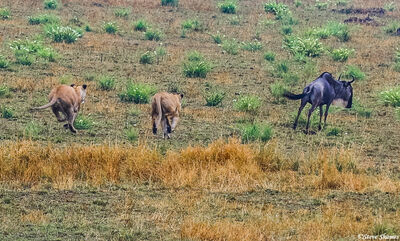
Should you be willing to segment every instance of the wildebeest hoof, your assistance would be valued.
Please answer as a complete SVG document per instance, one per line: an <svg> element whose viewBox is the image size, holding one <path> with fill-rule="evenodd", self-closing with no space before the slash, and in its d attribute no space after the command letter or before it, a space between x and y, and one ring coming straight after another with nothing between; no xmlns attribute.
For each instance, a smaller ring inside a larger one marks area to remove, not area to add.
<svg viewBox="0 0 400 241"><path fill-rule="evenodd" d="M70 128L69 127L69 124L65 124L62 126L66 129Z"/></svg>
<svg viewBox="0 0 400 241"><path fill-rule="evenodd" d="M314 135L317 133L314 131L310 130L306 130L305 129L304 134L309 135Z"/></svg>

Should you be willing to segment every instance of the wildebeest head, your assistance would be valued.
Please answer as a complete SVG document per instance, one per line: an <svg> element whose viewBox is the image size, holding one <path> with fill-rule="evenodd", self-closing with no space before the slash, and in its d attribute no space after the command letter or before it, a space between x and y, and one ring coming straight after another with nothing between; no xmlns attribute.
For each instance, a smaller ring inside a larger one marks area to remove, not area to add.
<svg viewBox="0 0 400 241"><path fill-rule="evenodd" d="M352 107L353 89L351 85L354 81L355 80L353 76L353 78L352 81L347 82L347 81L340 80L341 75L340 77L339 75L338 81L340 81L342 85L342 87L335 99L343 101L345 104L347 101L347 104L343 107L350 108Z"/></svg>

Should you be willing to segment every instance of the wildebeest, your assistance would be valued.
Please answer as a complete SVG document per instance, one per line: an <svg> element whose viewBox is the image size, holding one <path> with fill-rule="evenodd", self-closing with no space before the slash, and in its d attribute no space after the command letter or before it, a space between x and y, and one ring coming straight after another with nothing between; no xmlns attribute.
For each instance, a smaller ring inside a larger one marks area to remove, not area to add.
<svg viewBox="0 0 400 241"><path fill-rule="evenodd" d="M285 92L284 96L290 99L295 100L301 99L301 104L299 108L298 113L293 126L293 129L296 129L298 120L301 112L307 103L309 103L312 105L308 113L308 116L306 128L306 132L308 132L309 126L310 117L315 108L319 106L320 110L319 130L321 130L321 123L323 112L322 106L326 105L324 120L324 125L325 125L330 105L332 104L348 108L351 108L352 104L353 90L351 85L354 81L354 76L352 81L348 82L340 80L340 75L338 80L333 79L332 73L324 72L316 79L304 88L303 93L297 95L290 92Z"/></svg>

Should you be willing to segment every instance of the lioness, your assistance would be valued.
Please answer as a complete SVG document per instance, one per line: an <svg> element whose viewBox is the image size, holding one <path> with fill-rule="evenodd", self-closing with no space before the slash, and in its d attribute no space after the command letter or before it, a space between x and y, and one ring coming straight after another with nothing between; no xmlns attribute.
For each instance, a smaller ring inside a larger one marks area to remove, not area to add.
<svg viewBox="0 0 400 241"><path fill-rule="evenodd" d="M71 132L76 133L76 130L73 125L78 112L80 108L81 103L84 103L86 95L86 91L87 85L77 86L73 84L69 86L67 85L61 85L53 88L49 95L49 103L45 105L37 107L31 109L38 110L43 109L51 107L53 112L57 118L58 121L61 122L68 121L68 123L64 125L65 128L69 128ZM63 113L64 117L61 117L59 112Z"/></svg>
<svg viewBox="0 0 400 241"><path fill-rule="evenodd" d="M183 94L174 94L165 92L161 92L156 94L152 97L152 118L153 134L157 134L157 130L162 123L163 133L163 137L170 138L170 134L175 128L178 122L179 118L179 114L181 110L181 101L183 97ZM172 120L172 124L169 123L169 118L173 119Z"/></svg>

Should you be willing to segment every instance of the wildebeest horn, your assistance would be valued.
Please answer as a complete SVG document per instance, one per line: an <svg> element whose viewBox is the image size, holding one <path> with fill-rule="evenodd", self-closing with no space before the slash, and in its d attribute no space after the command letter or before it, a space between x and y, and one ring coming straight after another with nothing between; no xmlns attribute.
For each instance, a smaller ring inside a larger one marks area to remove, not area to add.
<svg viewBox="0 0 400 241"><path fill-rule="evenodd" d="M349 84L353 83L355 80L354 75L352 78L352 81L349 82Z"/></svg>

